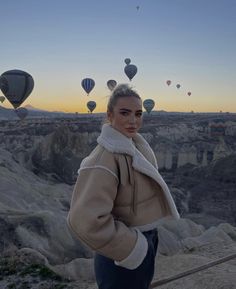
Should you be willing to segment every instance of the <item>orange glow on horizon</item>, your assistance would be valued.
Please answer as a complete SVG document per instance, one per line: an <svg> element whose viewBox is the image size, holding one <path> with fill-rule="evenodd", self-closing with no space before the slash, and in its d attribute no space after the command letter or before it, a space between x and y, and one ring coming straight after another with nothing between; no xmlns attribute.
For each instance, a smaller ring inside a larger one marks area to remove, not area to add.
<svg viewBox="0 0 236 289"><path fill-rule="evenodd" d="M66 94L62 91L56 96L52 96L49 90L43 98L39 97L39 93L30 95L28 99L20 106L30 105L35 108L50 111L59 111L69 113L88 113L87 102L91 100L96 101L97 106L93 112L96 113L105 113L109 96L109 92L106 90L102 91L97 91L100 93L92 93L88 96L84 93L77 94L73 92L72 94L65 97ZM163 111L190 112L192 111L197 112L227 112L236 113L236 107L232 99L231 95L227 96L230 101L225 102L222 106L221 99L212 95L204 97L196 92L189 97L183 94L177 95L167 95L161 93L157 96L153 95L155 103L154 111L165 110ZM0 103L2 107L13 109L13 107L7 99L2 103ZM146 91L146 93L141 93L141 96L152 95ZM142 97L143 100L150 97Z"/></svg>
<svg viewBox="0 0 236 289"><path fill-rule="evenodd" d="M153 110L154 111L158 111L162 110L171 112L190 112L192 111L201 113L201 112L205 113L210 112L208 113L215 112L225 112L236 113L236 109L234 111L230 105L226 105L223 107L218 106L217 104L213 106L214 105L204 106L205 107L198 106L194 106L190 104L186 105L176 104L160 105L159 107L157 102ZM69 113L90 113L86 105L86 103L76 105L70 104L59 104L56 106L53 104L43 104L31 102L26 102L21 105L21 107L23 107L27 105L31 105L33 107L37 109L45 110L53 112L54 111ZM106 104L99 103L93 112L96 113L105 113L106 111ZM5 101L3 102L5 103L1 103L0 106L6 108L10 109L14 109L12 105L9 102Z"/></svg>

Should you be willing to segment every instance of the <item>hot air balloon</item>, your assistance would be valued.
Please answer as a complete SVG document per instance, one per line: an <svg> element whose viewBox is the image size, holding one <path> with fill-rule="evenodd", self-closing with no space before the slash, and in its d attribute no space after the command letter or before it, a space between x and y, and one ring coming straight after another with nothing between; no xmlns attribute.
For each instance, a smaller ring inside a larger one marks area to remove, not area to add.
<svg viewBox="0 0 236 289"><path fill-rule="evenodd" d="M175 86L179 89L181 86L182 85L178 84Z"/></svg>
<svg viewBox="0 0 236 289"><path fill-rule="evenodd" d="M166 82L168 86L171 84L171 80L167 80Z"/></svg>
<svg viewBox="0 0 236 289"><path fill-rule="evenodd" d="M118 83L114 80L108 80L107 83L107 87L112 91L115 87L117 84Z"/></svg>
<svg viewBox="0 0 236 289"><path fill-rule="evenodd" d="M8 88L8 83L6 78L3 77L5 76L0 76L0 89L3 90L7 90Z"/></svg>
<svg viewBox="0 0 236 289"><path fill-rule="evenodd" d="M21 107L17 109L15 109L15 112L20 119L23 120L28 114L28 110L26 108L22 107Z"/></svg>
<svg viewBox="0 0 236 289"><path fill-rule="evenodd" d="M86 93L89 95L90 91L91 92L95 85L95 81L92 79L90 78L86 78L82 80L81 84Z"/></svg>
<svg viewBox="0 0 236 289"><path fill-rule="evenodd" d="M124 71L127 76L129 78L130 82L134 76L135 76L137 72L137 68L136 66L132 64L129 64L125 66Z"/></svg>
<svg viewBox="0 0 236 289"><path fill-rule="evenodd" d="M28 73L24 71L20 70L10 70L5 72L1 75L0 86L2 91L5 96L13 106L15 109L19 107L25 100L30 94L32 92L34 85L34 81L31 75Z"/></svg>
<svg viewBox="0 0 236 289"><path fill-rule="evenodd" d="M124 62L128 65L131 63L131 59L129 58L125 58Z"/></svg>
<svg viewBox="0 0 236 289"><path fill-rule="evenodd" d="M87 106L90 112L92 113L93 111L96 107L96 102L94 101L88 101L87 104Z"/></svg>
<svg viewBox="0 0 236 289"><path fill-rule="evenodd" d="M191 92L190 92L187 93L189 97L191 94Z"/></svg>
<svg viewBox="0 0 236 289"><path fill-rule="evenodd" d="M147 99L143 101L143 105L148 114L151 112L155 105L155 104L154 100L150 99Z"/></svg>
<svg viewBox="0 0 236 289"><path fill-rule="evenodd" d="M0 96L0 100L2 104L5 100L5 97L4 96Z"/></svg>

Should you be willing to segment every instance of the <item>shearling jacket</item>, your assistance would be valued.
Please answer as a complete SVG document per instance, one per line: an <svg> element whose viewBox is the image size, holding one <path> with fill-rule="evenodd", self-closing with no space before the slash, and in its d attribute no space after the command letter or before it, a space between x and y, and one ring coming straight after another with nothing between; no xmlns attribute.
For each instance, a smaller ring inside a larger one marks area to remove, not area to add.
<svg viewBox="0 0 236 289"><path fill-rule="evenodd" d="M131 269L137 268L142 262L146 255L148 247L147 241L142 232L156 228L159 221L167 217L180 218L168 188L165 182L159 173L155 156L149 145L139 133L132 139L125 136L108 124L103 125L101 134L97 140L98 144L91 154L82 161L78 174L72 197L70 210L68 216L68 224L71 229L81 241L97 252L114 260L116 265Z"/></svg>

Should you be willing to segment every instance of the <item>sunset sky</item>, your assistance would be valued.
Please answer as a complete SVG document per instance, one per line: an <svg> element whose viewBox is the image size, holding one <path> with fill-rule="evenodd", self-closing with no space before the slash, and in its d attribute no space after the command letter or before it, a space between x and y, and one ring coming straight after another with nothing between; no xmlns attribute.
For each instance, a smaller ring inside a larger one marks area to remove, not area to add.
<svg viewBox="0 0 236 289"><path fill-rule="evenodd" d="M86 103L91 99L97 102L96 112L105 111L107 99L110 92L106 84L109 79L114 79L119 83L129 83L128 79L124 72L124 58L130 58L132 63L138 67L138 72L130 84L137 90L143 99L152 98L156 104L154 110L209 112L236 112L236 0L98 0L0 0L1 26L0 65L0 74L8 70L17 69L26 71L33 76L35 84L34 90L22 106L28 104L41 109L71 112L87 112ZM94 78L96 85L88 97L81 85L81 79L88 77ZM1 106L12 108L10 102L6 101ZM169 87L166 82L169 78L172 82ZM175 88L178 83L182 85L180 89ZM191 96L186 95L190 90Z"/></svg>

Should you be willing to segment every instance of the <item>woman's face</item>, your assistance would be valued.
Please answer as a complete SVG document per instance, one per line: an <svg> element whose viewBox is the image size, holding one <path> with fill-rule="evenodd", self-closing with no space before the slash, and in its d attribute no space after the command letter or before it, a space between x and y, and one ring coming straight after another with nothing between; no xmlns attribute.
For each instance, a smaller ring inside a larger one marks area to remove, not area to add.
<svg viewBox="0 0 236 289"><path fill-rule="evenodd" d="M140 128L142 124L142 101L138 98L133 96L131 97L124 97L118 98L116 105L114 107L112 112L108 111L107 115L112 127L120 132L129 138L133 138Z"/></svg>

